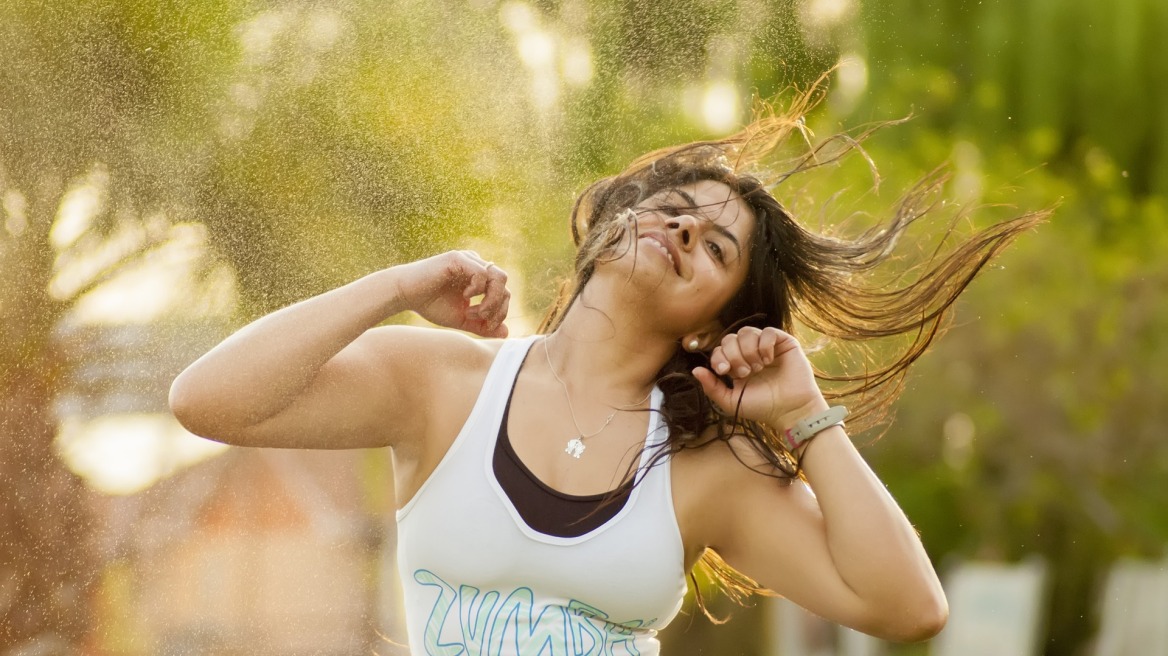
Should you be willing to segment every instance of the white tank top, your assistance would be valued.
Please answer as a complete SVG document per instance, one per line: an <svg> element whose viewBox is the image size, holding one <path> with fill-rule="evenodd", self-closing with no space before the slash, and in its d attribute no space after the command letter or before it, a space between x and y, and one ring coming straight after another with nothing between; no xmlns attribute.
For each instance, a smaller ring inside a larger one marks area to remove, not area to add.
<svg viewBox="0 0 1168 656"><path fill-rule="evenodd" d="M503 342L468 419L440 462L412 499L397 513L398 565L403 588L410 649L413 656L652 656L660 653L656 635L679 611L686 588L683 546L672 503L669 457L659 460L632 491L623 508L610 521L579 537L557 537L540 533L527 526L495 478L491 459L507 399L526 353L539 336ZM652 391L649 428L639 467L644 471L656 446L664 444L667 428L660 418L661 390Z"/></svg>

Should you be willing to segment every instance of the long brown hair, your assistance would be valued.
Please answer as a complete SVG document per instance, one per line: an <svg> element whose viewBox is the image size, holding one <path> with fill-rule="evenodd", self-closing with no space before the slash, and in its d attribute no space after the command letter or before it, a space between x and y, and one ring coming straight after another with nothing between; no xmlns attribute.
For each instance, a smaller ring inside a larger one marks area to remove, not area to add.
<svg viewBox="0 0 1168 656"><path fill-rule="evenodd" d="M744 199L756 216L745 283L718 316L727 333L745 326L776 326L788 332L813 335L826 350L857 346L862 350L853 366L831 372L815 367L826 398L850 405L849 428L854 434L880 424L903 388L907 369L942 331L955 300L985 265L1022 233L1048 218L1049 210L1030 212L996 223L926 257L904 263L896 245L909 227L936 210L947 175L940 169L928 175L902 197L889 218L850 239L804 228L770 191L793 176L858 154L872 164L861 144L874 130L900 121L887 122L813 142L803 119L823 98L824 88L820 82L798 95L781 114L760 102L753 123L729 137L660 149L637 158L621 172L593 183L578 196L569 221L577 250L574 276L565 282L538 330L543 334L556 329L600 264L619 255L615 250L634 224L622 215L655 193L705 180L722 182ZM773 428L720 411L704 394L690 370L708 364L708 354L689 352L679 346L657 375L664 397L660 412L669 428L668 441L652 460L742 435L773 467L767 474L789 481L800 476L800 461L782 445ZM699 565L737 602L764 589L729 566L713 550L706 550ZM897 284L888 285L882 266L898 258ZM895 348L866 348L889 338L901 338ZM940 242L948 243L955 221L946 226ZM692 573L699 605L709 617Z"/></svg>

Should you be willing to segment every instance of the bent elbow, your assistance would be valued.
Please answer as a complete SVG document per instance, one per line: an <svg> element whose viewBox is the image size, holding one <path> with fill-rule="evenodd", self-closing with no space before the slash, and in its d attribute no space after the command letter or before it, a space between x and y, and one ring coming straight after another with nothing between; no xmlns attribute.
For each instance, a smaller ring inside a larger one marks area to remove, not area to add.
<svg viewBox="0 0 1168 656"><path fill-rule="evenodd" d="M171 385L168 396L168 405L171 413L183 428L195 435L221 443L232 444L231 440L225 438L222 430L216 426L208 410L208 403L201 401L189 381L185 381L181 374Z"/></svg>
<svg viewBox="0 0 1168 656"><path fill-rule="evenodd" d="M909 642L918 642L928 640L934 637L942 631L946 624L949 616L949 609L946 601L943 596L928 611L921 614L915 631L910 637Z"/></svg>
<svg viewBox="0 0 1168 656"><path fill-rule="evenodd" d="M188 431L197 435L204 436L206 431L202 430L200 419L199 404L192 399L191 393L180 376L171 385L168 396L168 405L171 413L179 423Z"/></svg>
<svg viewBox="0 0 1168 656"><path fill-rule="evenodd" d="M900 616L899 621L889 627L889 634L882 637L889 640L905 643L920 642L928 640L939 634L946 625L949 615L949 608L943 593L939 593L924 600Z"/></svg>

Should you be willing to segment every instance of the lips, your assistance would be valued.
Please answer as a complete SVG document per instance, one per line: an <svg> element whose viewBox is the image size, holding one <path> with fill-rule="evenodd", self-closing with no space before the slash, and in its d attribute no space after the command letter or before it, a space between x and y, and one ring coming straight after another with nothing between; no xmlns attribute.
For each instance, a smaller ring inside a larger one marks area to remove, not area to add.
<svg viewBox="0 0 1168 656"><path fill-rule="evenodd" d="M670 239L659 233L655 232L642 233L641 239L651 247L656 248L668 258L675 272L680 276L679 254L675 246Z"/></svg>

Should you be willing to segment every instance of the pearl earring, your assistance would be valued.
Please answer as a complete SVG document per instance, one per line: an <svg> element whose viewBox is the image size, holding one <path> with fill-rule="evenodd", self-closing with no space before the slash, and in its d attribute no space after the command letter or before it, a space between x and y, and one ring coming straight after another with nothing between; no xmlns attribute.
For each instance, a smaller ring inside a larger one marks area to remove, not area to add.
<svg viewBox="0 0 1168 656"><path fill-rule="evenodd" d="M699 340L695 338L688 342L687 346L690 351L697 351L700 345Z"/></svg>

